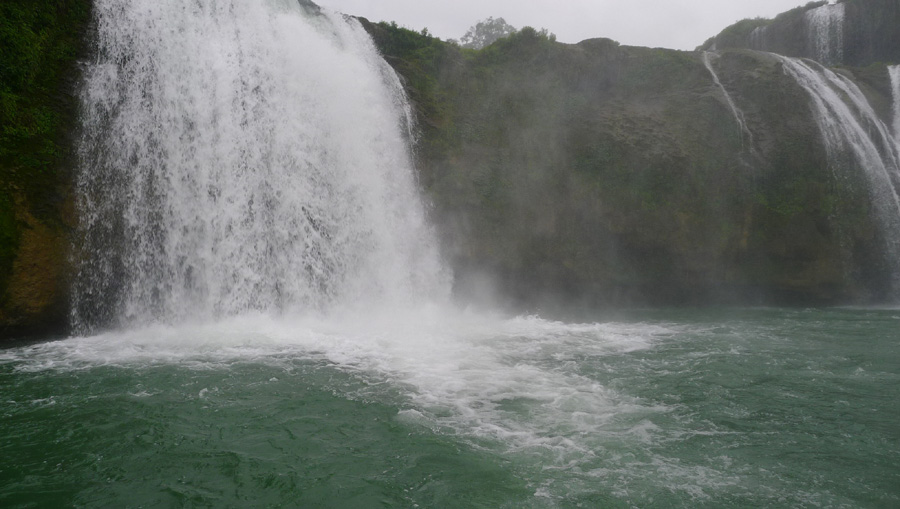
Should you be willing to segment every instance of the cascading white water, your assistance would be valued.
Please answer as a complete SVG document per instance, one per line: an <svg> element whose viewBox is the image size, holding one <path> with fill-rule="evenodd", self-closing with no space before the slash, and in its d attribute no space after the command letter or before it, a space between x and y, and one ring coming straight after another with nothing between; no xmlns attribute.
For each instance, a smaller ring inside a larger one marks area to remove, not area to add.
<svg viewBox="0 0 900 509"><path fill-rule="evenodd" d="M888 68L892 90L893 112L893 129L894 137L898 145L900 145L900 65L888 66Z"/></svg>
<svg viewBox="0 0 900 509"><path fill-rule="evenodd" d="M750 34L750 48L759 51L769 51L767 43L766 34L768 26L760 26L753 29Z"/></svg>
<svg viewBox="0 0 900 509"><path fill-rule="evenodd" d="M900 146L884 122L880 119L858 87L849 79L813 62L775 55L782 62L785 72L807 91L812 101L813 112L823 137L830 160L834 166L845 159L841 156L848 150L867 177L876 211L884 229L888 252L888 257L892 264L895 294L900 288L900 195ZM831 168L837 173L838 168Z"/></svg>
<svg viewBox="0 0 900 509"><path fill-rule="evenodd" d="M752 149L753 143L753 135L747 127L743 112L739 109L731 96L720 80L712 65L711 59L711 55L718 58L718 55L714 55L707 51L702 52L702 59L706 68L709 72L716 86L722 93L735 119L740 131L742 146L745 140L749 142Z"/></svg>
<svg viewBox="0 0 900 509"><path fill-rule="evenodd" d="M96 0L97 58L87 66L82 98L83 129L78 180L80 227L73 295L73 323L80 330L107 325L202 319L251 311L320 310L341 306L410 302L446 296L448 284L415 182L409 148L410 112L400 83L358 23L294 0Z"/></svg>
<svg viewBox="0 0 900 509"><path fill-rule="evenodd" d="M840 62L843 58L843 48L844 36L843 32L845 13L845 4L830 2L820 7L806 11L804 17L808 36L809 54L814 55L815 59L826 65L832 65Z"/></svg>

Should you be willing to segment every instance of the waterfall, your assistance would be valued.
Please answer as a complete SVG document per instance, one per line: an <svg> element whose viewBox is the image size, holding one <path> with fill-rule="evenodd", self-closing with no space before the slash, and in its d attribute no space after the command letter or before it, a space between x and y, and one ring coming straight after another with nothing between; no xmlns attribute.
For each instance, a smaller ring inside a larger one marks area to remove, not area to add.
<svg viewBox="0 0 900 509"><path fill-rule="evenodd" d="M753 142L753 136L746 125L744 114L737 106L731 96L721 82L712 65L711 58L711 53L704 51L702 55L702 59L714 82L717 87L722 93L727 103L730 108L738 126L741 137L742 145L744 141L745 134L752 148ZM719 55L714 55L717 59Z"/></svg>
<svg viewBox="0 0 900 509"><path fill-rule="evenodd" d="M337 307L414 302L446 295L448 283L414 178L409 145L410 111L400 83L358 23L293 0L95 0L96 56L87 66L81 97L82 130L77 184L80 224L75 248L72 320L77 331L162 321L200 320L251 312L325 311Z"/></svg>
<svg viewBox="0 0 900 509"><path fill-rule="evenodd" d="M892 90L893 112L893 129L894 137L898 145L900 145L900 65L888 66L888 68Z"/></svg>
<svg viewBox="0 0 900 509"><path fill-rule="evenodd" d="M849 79L813 62L775 55L783 63L784 71L806 90L811 99L814 115L821 132L835 174L845 153L849 152L865 174L869 183L875 209L885 233L888 257L892 266L895 292L900 288L900 196L900 146L884 122L880 119L858 87Z"/></svg>
<svg viewBox="0 0 900 509"><path fill-rule="evenodd" d="M830 3L804 12L804 20L806 25L808 41L808 54L813 56L816 60L826 65L833 65L841 62L843 58L843 34L845 7L843 3Z"/></svg>
<svg viewBox="0 0 900 509"><path fill-rule="evenodd" d="M750 48L759 51L769 51L766 37L766 33L768 29L768 24L763 26L760 26L753 29L750 34Z"/></svg>

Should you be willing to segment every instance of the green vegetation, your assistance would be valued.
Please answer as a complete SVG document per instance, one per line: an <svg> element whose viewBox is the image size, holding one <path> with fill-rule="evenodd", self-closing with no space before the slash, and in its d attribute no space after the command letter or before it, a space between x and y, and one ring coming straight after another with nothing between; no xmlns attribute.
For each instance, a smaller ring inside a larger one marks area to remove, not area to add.
<svg viewBox="0 0 900 509"><path fill-rule="evenodd" d="M496 18L490 17L478 22L468 30L458 42L461 47L469 49L481 49L493 43L499 39L506 37L516 32L516 28L510 25L502 18Z"/></svg>
<svg viewBox="0 0 900 509"><path fill-rule="evenodd" d="M373 24L364 19L360 19L363 25L370 34L387 60L397 71L404 80L411 101L417 111L419 119L419 128L428 133L419 150L431 157L447 152L447 136L441 136L436 133L452 133L453 127L449 125L447 97L439 82L445 69L453 68L453 62L463 58L460 49L455 45L446 43L428 34L426 30L418 32L400 27L395 23L383 23Z"/></svg>
<svg viewBox="0 0 900 509"><path fill-rule="evenodd" d="M30 1L4 2L0 7L0 45L3 49L0 65L0 157L4 190L8 192L13 186L23 193L42 218L52 214L52 207L41 207L52 199L48 195L55 191L55 173L66 154L74 107L71 95L74 75L73 63L83 46L83 30L90 13L90 2L83 0L60 0L51 2Z"/></svg>
<svg viewBox="0 0 900 509"><path fill-rule="evenodd" d="M467 277L476 280L472 291L478 291L480 274L490 273L503 294L528 302L545 295L595 304L739 302L813 303L876 299L884 295L883 272L880 243L862 177L850 170L837 173L830 166L804 91L782 71L776 59L746 51L725 52L714 62L722 83L743 109L754 138L748 140L697 53L620 46L612 40L589 40L576 45L559 44L545 34L527 28L476 51L384 24L369 28L388 61L405 77L422 125L419 155L420 180L434 205L433 214L456 272L458 290L464 293ZM747 34L766 20L753 20L732 30Z"/></svg>
<svg viewBox="0 0 900 509"><path fill-rule="evenodd" d="M0 195L0 265L0 288L5 289L12 271L13 262L16 256L16 251L19 244L19 231L16 222L14 205L9 194L4 193Z"/></svg>
<svg viewBox="0 0 900 509"><path fill-rule="evenodd" d="M0 3L0 328L27 319L18 314L19 303L7 303L7 291L14 276L13 269L28 216L49 225L62 237L61 203L64 199L64 187L71 162L70 137L73 131L75 104L73 97L74 63L84 47L84 30L90 16L91 5L89 0L21 0Z"/></svg>

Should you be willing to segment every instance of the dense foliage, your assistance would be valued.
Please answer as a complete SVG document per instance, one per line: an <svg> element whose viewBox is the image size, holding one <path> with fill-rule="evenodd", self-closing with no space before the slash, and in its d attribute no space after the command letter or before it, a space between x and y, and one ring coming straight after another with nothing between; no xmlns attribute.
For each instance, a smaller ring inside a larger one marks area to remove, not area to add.
<svg viewBox="0 0 900 509"><path fill-rule="evenodd" d="M20 245L23 234L46 226L62 236L60 208L65 196L65 174L71 161L70 139L74 123L75 102L72 95L75 77L74 64L84 45L84 30L90 16L90 0L18 0L0 3L0 328L26 320L18 304L9 303L9 289L12 284L14 264L21 252ZM34 270L48 270L43 266Z"/></svg>
<svg viewBox="0 0 900 509"><path fill-rule="evenodd" d="M516 28L509 24L502 18L496 18L490 17L480 21L468 29L466 33L458 41L461 47L469 49L481 49L493 43L499 39L506 37L516 32Z"/></svg>

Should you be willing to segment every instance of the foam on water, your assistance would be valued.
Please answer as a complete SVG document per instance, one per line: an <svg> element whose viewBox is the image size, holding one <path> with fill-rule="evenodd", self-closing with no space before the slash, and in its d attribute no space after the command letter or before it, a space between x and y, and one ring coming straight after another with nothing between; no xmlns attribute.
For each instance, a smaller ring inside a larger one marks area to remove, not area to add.
<svg viewBox="0 0 900 509"><path fill-rule="evenodd" d="M347 414L323 421L355 430L356 411L368 406L386 409L397 441L416 435L502 461L514 476L527 480L537 506L613 505L625 501L646 507L674 500L678 506L699 503L727 506L806 505L841 506L868 499L870 488L842 481L853 468L814 462L823 455L847 454L849 464L877 462L865 471L873 494L892 494L890 480L881 468L894 457L877 449L878 429L891 430L888 416L897 377L892 336L895 312L879 310L759 310L711 320L708 315L672 322L669 312L650 322L568 324L527 316L510 318L428 305L422 307L347 314L326 319L320 315L276 317L263 313L228 318L218 323L160 325L0 350L0 372L25 384L12 404L63 411L88 404L81 399L100 396L108 404L130 405L135 397L156 416L172 401L182 401L183 409L196 404L208 420L252 397L250 408L275 407L315 390L337 400L352 401ZM255 416L254 423L276 419L265 438L277 446L292 447L279 432L299 416L318 417L316 405L295 401L286 414ZM865 450L845 449L846 433L863 433L856 443ZM848 396L861 389L877 395L863 404ZM875 352L860 353L859 346L870 344L870 333L876 335ZM57 384L74 380L84 385L75 393ZM377 450L403 450L402 444L378 443ZM259 429L249 431L254 447ZM871 431L850 430L857 423Z"/></svg>
<svg viewBox="0 0 900 509"><path fill-rule="evenodd" d="M663 323L562 323L528 315L511 318L429 305L423 307L348 314L325 319L318 315L286 317L257 313L228 318L216 323L161 325L74 338L0 351L0 364L13 364L19 373L90 372L100 367L139 372L152 367L178 366L205 372L255 364L291 370L299 362L310 362L361 381L348 392L338 387L337 397L384 401L397 406L398 422L503 454L519 463L551 472L535 489L559 499L569 493L590 493L599 477L619 495L626 495L629 482L647 477L687 497L703 499L718 489L736 483L727 469L684 465L677 459L653 452L670 441L687 439L703 430L663 429L655 423L674 409L656 401L646 401L612 387L596 374L615 369L620 358L644 352L685 332L685 326ZM195 397L206 398L217 389L204 386Z"/></svg>
<svg viewBox="0 0 900 509"><path fill-rule="evenodd" d="M274 318L265 314L244 315L213 323L174 326L163 325L44 343L0 352L0 363L15 363L18 371L87 370L102 366L130 369L159 365L180 365L200 369L220 369L239 363L288 364L299 359L324 363L378 384L386 381L392 390L401 390L409 405L399 413L399 418L438 430L498 441L512 450L542 451L559 466L593 457L591 442L582 439L601 432L617 415L663 412L667 410L620 394L579 371L579 367L614 356L649 348L655 341L673 334L673 328L663 325L635 324L569 324L528 316L509 318L429 306L414 309L348 315L327 319L316 317ZM652 427L643 425L615 432L647 438L655 432Z"/></svg>

